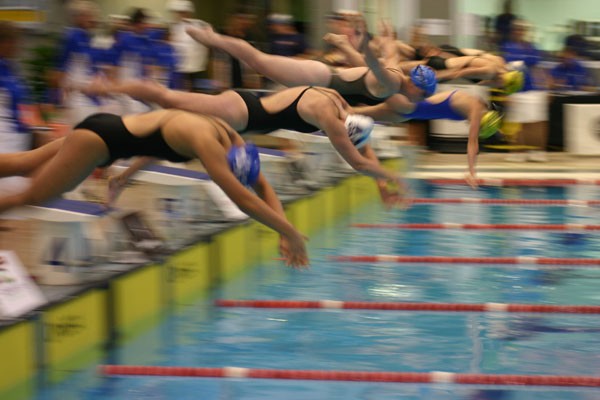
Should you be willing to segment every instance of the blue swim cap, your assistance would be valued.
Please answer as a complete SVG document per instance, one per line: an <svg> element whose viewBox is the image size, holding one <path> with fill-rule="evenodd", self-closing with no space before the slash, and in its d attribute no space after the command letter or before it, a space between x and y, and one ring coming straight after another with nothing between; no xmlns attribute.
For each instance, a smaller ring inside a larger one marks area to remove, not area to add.
<svg viewBox="0 0 600 400"><path fill-rule="evenodd" d="M244 146L232 146L228 152L227 157L229 166L236 178L245 186L250 186L257 182L260 171L260 159L257 147L253 143L248 143Z"/></svg>
<svg viewBox="0 0 600 400"><path fill-rule="evenodd" d="M425 96L428 97L435 93L437 82L435 71L431 68L427 66L422 65L418 65L411 70L410 74L410 78L413 83L419 88L425 91Z"/></svg>

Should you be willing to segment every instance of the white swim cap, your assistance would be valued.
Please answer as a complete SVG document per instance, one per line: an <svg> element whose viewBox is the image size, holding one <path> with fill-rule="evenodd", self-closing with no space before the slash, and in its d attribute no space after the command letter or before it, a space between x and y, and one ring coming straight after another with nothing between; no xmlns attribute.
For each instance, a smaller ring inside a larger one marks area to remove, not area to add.
<svg viewBox="0 0 600 400"><path fill-rule="evenodd" d="M352 142L357 148L361 148L368 142L371 133L374 126L374 120L370 117L362 115L356 114L349 114L346 118L345 122L345 126L348 134Z"/></svg>

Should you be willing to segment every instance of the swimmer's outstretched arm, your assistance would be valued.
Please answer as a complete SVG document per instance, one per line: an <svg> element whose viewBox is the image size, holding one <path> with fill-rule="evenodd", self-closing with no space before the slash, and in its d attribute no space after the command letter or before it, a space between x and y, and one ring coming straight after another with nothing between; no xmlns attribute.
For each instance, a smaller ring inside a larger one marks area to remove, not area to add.
<svg viewBox="0 0 600 400"><path fill-rule="evenodd" d="M287 219L281 205L276 198L275 193L264 177L260 173L255 189L257 194L253 193L241 184L233 174L227 164L226 157L222 146L215 141L213 142L203 142L193 146L193 150L205 168L211 178L244 213L261 223L276 231L284 238L284 242L287 248L283 254L287 265L297 268L307 267L309 263L305 245L306 237L299 232ZM265 196L263 200L258 194Z"/></svg>
<svg viewBox="0 0 600 400"><path fill-rule="evenodd" d="M444 79L472 78L477 79L490 79L497 75L497 70L495 66L491 65L487 66L475 67L470 67L462 68L454 70L447 70L436 73L436 76L439 80ZM447 72L448 76L444 76Z"/></svg>
<svg viewBox="0 0 600 400"><path fill-rule="evenodd" d="M383 179L376 179L377 187L382 201L386 208L391 208L395 206L404 206L408 200L408 185L401 179L396 180L392 185L388 185L390 181ZM360 149L361 154L370 160L378 164L380 164L378 157L370 145L368 144Z"/></svg>
<svg viewBox="0 0 600 400"><path fill-rule="evenodd" d="M415 104L409 101L404 95L397 94L387 98L384 102L371 106L357 106L351 107L354 113L368 116L372 118L376 121L395 123L403 122L408 119L402 115L414 111Z"/></svg>
<svg viewBox="0 0 600 400"><path fill-rule="evenodd" d="M381 166L378 161L367 158L359 152L349 139L345 124L336 116L323 113L318 115L318 126L326 133L335 149L350 166L358 172L371 177L391 182L395 184L402 183L402 176L386 169Z"/></svg>
<svg viewBox="0 0 600 400"><path fill-rule="evenodd" d="M479 151L479 134L482 114L486 110L482 101L476 101L470 109L468 117L469 123L469 131L467 149L467 153L468 169L466 179L469 184L473 189L477 188L476 165L477 156Z"/></svg>
<svg viewBox="0 0 600 400"><path fill-rule="evenodd" d="M284 209L273 187L269 184L262 174L260 174L259 178L253 188L256 194L276 212L283 218L287 219ZM286 259L289 259L291 255L291 244L285 235L280 235L279 248L280 255Z"/></svg>

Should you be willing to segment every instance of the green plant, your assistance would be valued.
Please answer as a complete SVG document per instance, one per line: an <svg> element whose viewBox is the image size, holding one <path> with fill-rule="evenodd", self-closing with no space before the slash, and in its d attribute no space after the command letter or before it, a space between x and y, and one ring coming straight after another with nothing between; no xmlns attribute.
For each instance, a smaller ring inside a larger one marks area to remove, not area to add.
<svg viewBox="0 0 600 400"><path fill-rule="evenodd" d="M50 72L55 64L56 54L58 46L58 38L51 36L43 39L44 41L34 46L30 51L29 57L23 61L26 72L25 77L30 88L31 94L34 102L40 104L48 102L49 90L50 90L49 83Z"/></svg>

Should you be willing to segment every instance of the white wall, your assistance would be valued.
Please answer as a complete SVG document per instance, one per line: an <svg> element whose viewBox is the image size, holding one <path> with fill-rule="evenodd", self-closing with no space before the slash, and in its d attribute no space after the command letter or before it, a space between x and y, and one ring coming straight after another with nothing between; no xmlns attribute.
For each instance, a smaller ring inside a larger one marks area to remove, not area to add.
<svg viewBox="0 0 600 400"><path fill-rule="evenodd" d="M381 20L385 21L395 28L400 38L407 39L408 32L413 23L418 19L418 4L419 0L361 0L358 9L364 13L371 32L376 34Z"/></svg>
<svg viewBox="0 0 600 400"><path fill-rule="evenodd" d="M358 10L359 8L359 1L357 0L333 0L332 4L333 6L332 11L341 10L341 9L352 10Z"/></svg>
<svg viewBox="0 0 600 400"><path fill-rule="evenodd" d="M132 8L140 7L158 14L165 20L169 20L171 16L170 15L166 8L167 0L96 0L102 10L103 17L112 14L129 14Z"/></svg>
<svg viewBox="0 0 600 400"><path fill-rule="evenodd" d="M392 0L392 6L390 10L390 16L400 38L404 40L408 40L409 33L412 26L419 18L419 0Z"/></svg>
<svg viewBox="0 0 600 400"><path fill-rule="evenodd" d="M514 13L531 22L536 27L535 36L536 43L540 49L549 50L558 50L562 43L562 39L566 33L557 33L557 27L568 24L573 20L600 20L600 0L513 0ZM457 0L458 13L471 13L488 16L495 16L502 12L504 0ZM467 40L463 37L463 41Z"/></svg>

